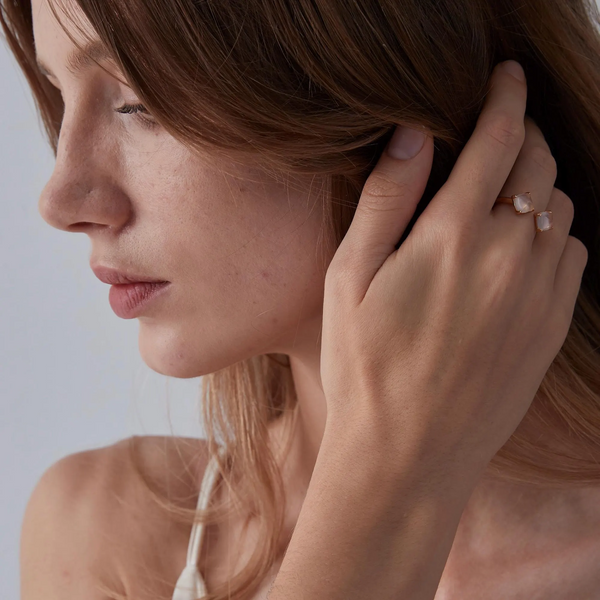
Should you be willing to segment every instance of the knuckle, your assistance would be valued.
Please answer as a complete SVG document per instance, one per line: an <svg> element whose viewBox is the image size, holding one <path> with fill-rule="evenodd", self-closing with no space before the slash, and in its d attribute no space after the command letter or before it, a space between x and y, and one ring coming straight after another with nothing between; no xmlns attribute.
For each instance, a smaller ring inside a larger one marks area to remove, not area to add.
<svg viewBox="0 0 600 600"><path fill-rule="evenodd" d="M570 243L572 248L573 252L583 265L586 265L588 261L589 253L584 243L576 237L569 235L568 238L567 243Z"/></svg>
<svg viewBox="0 0 600 600"><path fill-rule="evenodd" d="M438 201L428 205L426 213L415 223L416 228L420 223L427 224L428 229L433 230L444 239L445 243L463 245L470 242L473 235L479 236L480 232L479 210L474 199L472 203L457 205L457 194L446 186L442 186L435 196Z"/></svg>
<svg viewBox="0 0 600 600"><path fill-rule="evenodd" d="M574 204L570 197L558 188L554 188L552 194L552 201L560 205L560 209L565 213L565 217L561 218L566 222L572 223L574 217L574 213L575 209Z"/></svg>
<svg viewBox="0 0 600 600"><path fill-rule="evenodd" d="M345 291L351 286L356 273L356 268L349 259L341 256L336 256L331 262L326 272L325 279L325 287L334 291L335 297L340 297L344 295Z"/></svg>
<svg viewBox="0 0 600 600"><path fill-rule="evenodd" d="M566 219L568 223L572 224L572 223L574 219L574 215L575 211L574 204L570 198L568 196L564 195L565 208L567 215Z"/></svg>
<svg viewBox="0 0 600 600"><path fill-rule="evenodd" d="M376 170L369 175L363 187L361 198L357 210L361 204L367 205L371 208L384 210L396 204L396 200L402 193L403 185L390 174L384 170ZM363 201L366 197L367 202Z"/></svg>
<svg viewBox="0 0 600 600"><path fill-rule="evenodd" d="M454 273L463 269L465 265L474 265L481 248L480 237L481 232L479 228L472 223L456 220L454 226L441 228L431 230L430 233L434 242L431 246L436 248L436 254L444 266L449 268Z"/></svg>
<svg viewBox="0 0 600 600"><path fill-rule="evenodd" d="M540 168L543 172L554 180L556 179L557 173L557 164L556 160L550 151L548 147L536 145L529 150L529 157L532 162Z"/></svg>
<svg viewBox="0 0 600 600"><path fill-rule="evenodd" d="M525 128L524 121L520 122L509 114L505 112L498 111L482 123L482 128L485 135L495 143L499 144L504 147L512 149L516 147L521 147L525 138Z"/></svg>
<svg viewBox="0 0 600 600"><path fill-rule="evenodd" d="M445 240L449 244L458 248L471 247L475 241L481 237L481 225L473 211L465 211L454 211L450 214L446 213L440 220L440 234Z"/></svg>
<svg viewBox="0 0 600 600"><path fill-rule="evenodd" d="M443 263L457 266L467 264L472 260L474 243L475 237L468 227L456 220L456 227L439 230L435 236L435 230L431 231L437 243L437 248Z"/></svg>

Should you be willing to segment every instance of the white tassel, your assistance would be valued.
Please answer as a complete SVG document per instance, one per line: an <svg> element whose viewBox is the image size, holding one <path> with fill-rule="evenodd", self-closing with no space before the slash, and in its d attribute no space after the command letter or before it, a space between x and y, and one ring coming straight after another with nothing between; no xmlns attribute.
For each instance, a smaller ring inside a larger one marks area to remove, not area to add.
<svg viewBox="0 0 600 600"><path fill-rule="evenodd" d="M172 600L198 600L206 595L206 588L203 580L195 564L188 564L182 572L176 584Z"/></svg>

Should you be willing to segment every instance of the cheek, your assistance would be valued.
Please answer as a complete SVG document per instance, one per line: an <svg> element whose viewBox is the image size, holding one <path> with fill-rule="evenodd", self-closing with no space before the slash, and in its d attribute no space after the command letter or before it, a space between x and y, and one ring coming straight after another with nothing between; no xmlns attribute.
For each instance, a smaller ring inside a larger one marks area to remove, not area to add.
<svg viewBox="0 0 600 600"><path fill-rule="evenodd" d="M321 253L317 252L318 228L309 222L301 223L289 218L280 220L276 228L265 227L259 234L242 232L237 235L238 243L221 256L227 257L207 266L218 281L213 302L223 302L251 328L262 329L272 327L283 328L297 325L298 320L312 316L322 308L323 287L326 267L322 263Z"/></svg>
<svg viewBox="0 0 600 600"><path fill-rule="evenodd" d="M165 375L181 378L189 378L211 373L256 355L276 352L289 354L304 348L315 351L319 337L323 297L324 273L314 258L315 253L291 244L284 250L276 251L255 241L226 259L214 260L196 255L190 265L194 271L188 276L181 276L179 285L175 285L172 296L155 318L140 327L140 354L150 368Z"/></svg>
<svg viewBox="0 0 600 600"><path fill-rule="evenodd" d="M238 298L237 313L246 315L243 327L250 337L266 342L265 347L276 341L274 351L288 353L306 344L314 348L320 325L322 313L325 276L327 265L318 245L321 220L313 222L308 221L301 225L295 224L285 237L285 244L262 246L262 251L248 257L245 268L239 271L240 277L237 281Z"/></svg>
<svg viewBox="0 0 600 600"><path fill-rule="evenodd" d="M155 186L146 201L154 207L152 218L154 233L148 240L162 252L165 277L174 283L171 297L151 319L140 319L140 351L146 363L157 372L178 377L193 377L212 372L249 357L270 352L291 351L306 341L314 349L322 311L324 278L331 256L326 255L327 244L323 244L323 217L321 200L291 197L280 191L224 178L201 168L185 169L171 169L170 185Z"/></svg>
<svg viewBox="0 0 600 600"><path fill-rule="evenodd" d="M298 313L298 307L314 303L314 298L319 296L322 304L322 286L329 259L321 246L323 231L323 216L322 201L298 194L293 196L279 189L261 185L250 186L245 182L207 174L205 178L197 177L194 186L177 190L176 195L183 200L169 219L172 225L171 254L177 258L180 269L194 282L193 287L210 296L211 309L222 315L221 307L235 310L233 314L242 315L247 319L284 311Z"/></svg>

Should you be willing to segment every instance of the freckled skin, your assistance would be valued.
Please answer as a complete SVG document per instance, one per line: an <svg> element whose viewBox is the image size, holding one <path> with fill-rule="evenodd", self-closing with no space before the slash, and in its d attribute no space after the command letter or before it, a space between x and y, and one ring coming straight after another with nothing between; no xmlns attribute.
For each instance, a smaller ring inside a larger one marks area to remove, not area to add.
<svg viewBox="0 0 600 600"><path fill-rule="evenodd" d="M92 258L101 263L172 281L171 291L139 317L139 347L143 360L156 372L183 379L209 373L254 355L272 352L301 352L305 346L313 353L320 326L325 270L316 248L322 224L322 199L310 194L312 177L307 177L305 189L289 189L254 168L228 162L218 169L190 151L163 130L147 131L136 120L135 115L119 115L112 110L125 102L139 102L133 92L96 68L77 80L64 68L66 54L74 47L53 18L44 0L33 0L33 14L37 53L54 73L53 83L61 88L66 107L55 168L39 199L39 212L49 224L62 230L89 234Z"/></svg>
<svg viewBox="0 0 600 600"><path fill-rule="evenodd" d="M227 162L216 168L159 128L149 131L134 117L113 112L124 103L140 103L130 89L96 67L75 78L66 70L66 56L75 47L50 12L45 0L33 0L32 7L36 52L55 75L51 82L62 90L65 112L55 167L39 199L40 214L53 228L89 235L93 262L172 282L170 291L139 315L139 347L142 358L156 372L177 378L190 378L210 373L255 355L275 352L289 354L301 414L284 477L284 488L293 508L286 522L296 521L312 473L326 422L326 403L320 380L320 338L325 272L333 254L331 238L323 232L322 203L314 177L306 177L306 186L288 188L255 168ZM513 571L507 564L524 571L531 560L546 556L549 548L577 547L578 529L600 532L599 490L565 492L569 507L581 501L587 510L564 510L557 500L541 508L541 499L561 497L557 491L551 497L525 487L479 486L462 518L445 574L449 589L455 590L452 575L462 584L481 572L481 581L495 590L495 582ZM540 572L535 590L549 580L544 573L558 574L557 565ZM73 0L65 3L86 22ZM595 544L596 565L600 559L600 544ZM513 509L518 499L524 516ZM277 425L271 431L274 440L279 436ZM322 252L318 242L324 241L328 252Z"/></svg>

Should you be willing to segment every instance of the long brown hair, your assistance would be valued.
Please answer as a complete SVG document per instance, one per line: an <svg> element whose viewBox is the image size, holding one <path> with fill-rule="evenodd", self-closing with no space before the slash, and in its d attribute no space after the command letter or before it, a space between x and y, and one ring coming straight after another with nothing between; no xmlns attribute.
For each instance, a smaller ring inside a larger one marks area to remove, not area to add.
<svg viewBox="0 0 600 600"><path fill-rule="evenodd" d="M326 225L338 244L349 226L365 180L397 124L424 124L435 136L435 153L431 176L424 195L401 243L422 211L447 178L478 117L492 68L502 60L513 58L523 65L528 81L527 113L541 127L559 167L556 183L575 203L575 215L571 233L585 243L590 254L568 337L547 374L523 423L490 463L491 472L501 479L552 487L596 485L600 480L600 290L599 203L596 191L600 189L600 18L594 0L374 0L361 2L336 0L173 0L75 0L150 113L171 134L202 155L248 161L291 180L296 173L325 177L328 192L323 206ZM267 425L288 414L293 425L298 406L287 356L262 354L202 377L203 414L210 455L216 455L217 441L227 447L227 458L219 463L225 481L233 460L245 475L237 490L261 523L261 539L246 568L209 599L246 598L255 593L283 547L279 542L285 501L276 462L266 442ZM30 0L1 0L1 22L9 44L31 86L52 148L56 151L63 110L61 95L36 68ZM157 494L156 500L183 519L215 522L225 514L212 509L202 514L180 508ZM528 431L548 432L543 438L529 436Z"/></svg>

